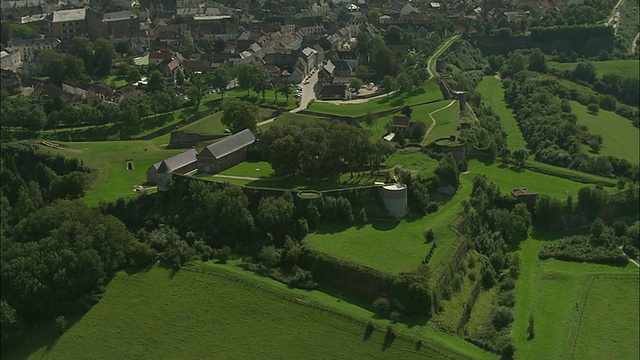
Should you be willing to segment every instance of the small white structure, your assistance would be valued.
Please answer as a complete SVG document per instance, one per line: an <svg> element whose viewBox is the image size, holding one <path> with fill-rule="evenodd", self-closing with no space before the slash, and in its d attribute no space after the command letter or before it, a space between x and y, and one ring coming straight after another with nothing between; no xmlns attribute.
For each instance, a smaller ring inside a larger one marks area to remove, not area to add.
<svg viewBox="0 0 640 360"><path fill-rule="evenodd" d="M397 219L404 217L408 212L408 197L407 186L402 183L395 183L382 186L380 194L386 209L389 213Z"/></svg>

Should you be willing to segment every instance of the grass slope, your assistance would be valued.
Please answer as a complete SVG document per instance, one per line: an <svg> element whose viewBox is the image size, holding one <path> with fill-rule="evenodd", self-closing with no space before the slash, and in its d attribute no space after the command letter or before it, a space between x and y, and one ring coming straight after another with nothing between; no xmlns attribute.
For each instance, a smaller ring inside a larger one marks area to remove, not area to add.
<svg viewBox="0 0 640 360"><path fill-rule="evenodd" d="M458 135L458 129L460 122L459 109L459 105L457 102L445 109L432 114L436 121L436 126L434 127L427 140L427 144L431 143L438 138L447 137L451 135ZM444 106L449 105L450 101L444 101ZM431 124L430 123L427 126L427 130Z"/></svg>
<svg viewBox="0 0 640 360"><path fill-rule="evenodd" d="M597 115L593 115L588 112L586 107L574 101L571 101L572 112L578 117L578 124L587 126L590 133L602 135L603 139L603 144L599 154L604 155L610 155L619 158L628 160L631 164L638 164L640 159L640 152L638 145L640 142L640 130L634 127L628 119L622 117L615 113L601 109Z"/></svg>
<svg viewBox="0 0 640 360"><path fill-rule="evenodd" d="M430 113L447 105L450 101L437 101L439 102L416 106L412 108L411 118L412 122L420 122L424 123L427 129L431 126L432 122L429 116ZM380 140L383 136L388 134L386 124L393 119L394 116L405 116L398 112L393 114L382 117L376 119L371 126L368 125L363 122L361 123L362 127L370 131L370 137L372 141ZM443 122L443 124L438 123L435 129L441 127L439 126L446 127L449 122ZM448 109L435 114L440 116L442 112L446 112L450 109Z"/></svg>
<svg viewBox="0 0 640 360"><path fill-rule="evenodd" d="M511 109L507 108L504 98L504 90L500 81L493 76L485 76L475 89L481 94L483 102L486 106L490 106L496 114L500 116L501 123L507 133L507 144L510 150L512 151L525 148L526 143L514 117Z"/></svg>
<svg viewBox="0 0 640 360"><path fill-rule="evenodd" d="M243 279L217 270L217 275L184 270L176 271L155 267L147 271L130 275L124 272L118 273L108 286L103 298L96 305L53 344L36 349L29 357L33 359L46 358L106 358L259 358L381 358L407 359L418 358L466 358L457 352L428 343L417 351L415 344L404 339L397 339L392 343L384 342L384 331L376 330L367 338L364 324L308 304L302 291L296 292L298 301L289 301L293 296L283 287L269 286L247 277ZM3 358L23 358L26 354L17 352L13 354L3 354Z"/></svg>
<svg viewBox="0 0 640 360"><path fill-rule="evenodd" d="M582 263L565 262L552 259L542 261L536 257L545 244L558 239L563 235L535 234L520 244L518 252L522 262L520 275L516 283L516 292L515 321L512 327L512 335L516 348L516 358L529 359L561 359L570 358L571 344L569 339L573 325L578 319L579 310L576 306L585 290L585 285L594 274L637 274L638 268L631 264L621 267ZM594 342L590 346L606 341L606 337L602 336L600 327L587 326L579 331ZM529 315L535 316L535 338L531 340L526 339ZM619 317L619 312L604 311L600 316L608 316L607 321L626 321ZM621 336L632 344L634 331L637 339L637 331L632 328L624 328L628 335ZM632 303L635 299L631 298L623 301ZM634 304L637 312L637 296Z"/></svg>
<svg viewBox="0 0 640 360"><path fill-rule="evenodd" d="M598 61L592 62L598 78L601 78L603 74L616 74L621 76L638 78L640 75L640 60L610 60L608 61ZM550 61L547 64L549 68L553 68L561 70L566 70L573 71L576 67L578 63L562 63Z"/></svg>
<svg viewBox="0 0 640 360"><path fill-rule="evenodd" d="M97 177L83 199L90 204L97 204L100 200L111 201L123 196L134 196L138 194L133 191L133 185L143 185L146 181L146 171L148 167L159 161L184 151L184 149L160 150L150 141L108 141L103 142L91 142L61 143L63 147L56 149L47 149L54 153L61 153L68 157L73 157L81 159L85 165L98 170ZM134 170L130 171L126 170L126 159L132 159Z"/></svg>
<svg viewBox="0 0 640 360"><path fill-rule="evenodd" d="M260 161L262 162L252 162L246 161L220 172L219 175L224 175L239 176L261 178L268 178L274 176L275 174L274 170L268 162Z"/></svg>

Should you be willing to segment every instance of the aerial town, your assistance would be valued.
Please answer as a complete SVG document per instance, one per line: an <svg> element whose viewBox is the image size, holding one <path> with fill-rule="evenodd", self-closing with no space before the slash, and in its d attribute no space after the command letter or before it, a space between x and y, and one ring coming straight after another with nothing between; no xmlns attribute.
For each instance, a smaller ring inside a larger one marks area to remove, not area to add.
<svg viewBox="0 0 640 360"><path fill-rule="evenodd" d="M0 67L0 350L3 359L149 358L158 359L638 359L640 346L640 23L639 0L83 0L1 0Z"/></svg>

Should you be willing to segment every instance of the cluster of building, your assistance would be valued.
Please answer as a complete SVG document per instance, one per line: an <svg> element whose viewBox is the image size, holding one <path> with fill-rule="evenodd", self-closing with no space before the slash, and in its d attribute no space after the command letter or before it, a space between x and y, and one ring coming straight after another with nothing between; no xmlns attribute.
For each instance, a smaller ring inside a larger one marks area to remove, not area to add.
<svg viewBox="0 0 640 360"><path fill-rule="evenodd" d="M179 174L183 175L196 171L200 174L214 174L245 161L249 148L256 142L256 137L248 128L242 131L207 146L199 154L194 148L156 163L149 167L146 173L148 183L156 183L160 191L164 191L168 190L171 178L173 174Z"/></svg>

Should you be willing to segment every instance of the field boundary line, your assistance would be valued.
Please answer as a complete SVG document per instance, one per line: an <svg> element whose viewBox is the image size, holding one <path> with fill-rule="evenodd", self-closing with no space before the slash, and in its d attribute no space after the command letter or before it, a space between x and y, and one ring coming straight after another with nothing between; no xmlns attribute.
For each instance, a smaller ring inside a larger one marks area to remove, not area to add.
<svg viewBox="0 0 640 360"><path fill-rule="evenodd" d="M594 274L590 275L588 280L583 289L580 297L576 306L578 313L577 321L573 321L573 325L567 339L567 346L570 347L564 357L565 359L574 360L576 345L578 340L581 326L589 295L591 289L594 283L598 279L609 279L632 280L638 279L638 274L618 274L604 273L602 274Z"/></svg>

